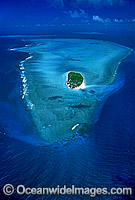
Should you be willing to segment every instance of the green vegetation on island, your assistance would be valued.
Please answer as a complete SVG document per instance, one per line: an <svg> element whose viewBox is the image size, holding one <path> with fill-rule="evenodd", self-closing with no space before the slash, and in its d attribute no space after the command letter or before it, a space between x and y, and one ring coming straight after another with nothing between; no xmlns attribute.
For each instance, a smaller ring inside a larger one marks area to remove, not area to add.
<svg viewBox="0 0 135 200"><path fill-rule="evenodd" d="M67 80L66 84L69 88L74 89L78 87L83 83L84 79L81 73L71 72L69 72L67 76Z"/></svg>

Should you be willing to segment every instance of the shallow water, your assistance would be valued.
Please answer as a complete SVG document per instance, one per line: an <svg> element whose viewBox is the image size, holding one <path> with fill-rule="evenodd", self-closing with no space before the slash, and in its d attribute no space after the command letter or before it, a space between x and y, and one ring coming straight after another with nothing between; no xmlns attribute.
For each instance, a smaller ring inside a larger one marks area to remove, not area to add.
<svg viewBox="0 0 135 200"><path fill-rule="evenodd" d="M105 187L110 188L115 186L118 187L135 187L135 163L134 159L135 155L135 133L135 123L134 125L135 117L135 97L134 93L135 89L134 83L135 71L135 60L133 54L121 63L120 71L115 83L106 88L115 87L115 92L108 99L102 109L100 117L97 115L96 119L99 118L95 125L94 125L92 133L88 133L89 137L77 140L58 146L47 145L37 146L42 143L36 136L35 130L28 113L25 108L20 95L21 87L19 64L20 62L30 55L19 52L7 51L8 48L21 47L28 43L15 39L10 40L6 39L1 41L2 56L0 57L2 65L0 69L1 77L0 82L1 80L0 111L0 125L1 129L0 142L1 164L0 171L0 180L1 191L4 184L10 183L16 186L19 184L23 184L30 187L48 186L52 187L60 184L62 187L65 183L68 187L74 184L79 187ZM94 199L109 200L113 199L128 200L131 197L122 196L101 196ZM91 197L72 197L66 196L62 197L54 196L53 199L89 199ZM37 197L30 197L14 195L9 199L38 199ZM51 197L41 197L38 198L40 199L52 199ZM11 137L7 137L9 133ZM134 199L134 195L133 193L132 199ZM4 199L6 196L0 197Z"/></svg>
<svg viewBox="0 0 135 200"><path fill-rule="evenodd" d="M79 134L81 136L90 131L94 120L95 111L96 111L111 92L117 88L116 84L111 86L107 86L114 82L116 76L119 63L122 60L130 54L131 50L128 48L112 43L95 40L71 39L35 39L33 45L27 45L22 48L16 48L12 50L30 53L28 57L20 63L20 68L22 83L22 98L26 104L27 108L30 113L36 128L39 134L44 141L54 142L58 142L72 138ZM74 71L82 73L85 79L85 88L76 90L69 89L66 85L66 78L68 71ZM77 127L76 129L72 127Z"/></svg>

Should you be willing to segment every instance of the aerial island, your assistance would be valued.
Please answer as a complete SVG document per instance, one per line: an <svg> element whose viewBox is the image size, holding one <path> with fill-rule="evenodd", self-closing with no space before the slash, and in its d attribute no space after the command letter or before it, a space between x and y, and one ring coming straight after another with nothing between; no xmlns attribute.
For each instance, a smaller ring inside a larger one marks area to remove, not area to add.
<svg viewBox="0 0 135 200"><path fill-rule="evenodd" d="M22 98L30 115L33 124L36 130L36 136L40 138L40 140L51 143L56 142L64 142L73 139L83 137L90 134L93 126L99 116L101 108L108 96L120 88L123 84L120 78L117 79L119 71L118 71L121 61L131 54L132 50L127 47L121 46L121 45L105 41L88 39L33 39L35 45L26 46L18 49L18 51L26 52L32 55L29 60L26 58L20 65L22 84ZM36 44L40 43L40 45Z"/></svg>
<svg viewBox="0 0 135 200"><path fill-rule="evenodd" d="M73 89L83 89L85 86L85 82L84 84L85 80L82 74L81 73L73 72L68 72L67 77L66 86L67 84L68 88Z"/></svg>

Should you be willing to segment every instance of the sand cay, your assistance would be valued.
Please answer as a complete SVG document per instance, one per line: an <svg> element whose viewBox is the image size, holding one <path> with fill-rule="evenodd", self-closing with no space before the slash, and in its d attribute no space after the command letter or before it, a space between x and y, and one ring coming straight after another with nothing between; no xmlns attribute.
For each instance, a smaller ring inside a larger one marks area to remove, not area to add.
<svg viewBox="0 0 135 200"><path fill-rule="evenodd" d="M90 133L92 125L95 121L95 115L98 115L99 111L98 110L107 96L120 87L120 84L114 84L120 62L124 59L131 53L131 49L113 43L102 41L87 39L34 39L32 44L16 50L30 53L30 57L21 62L20 66L22 83L21 95L29 112L34 125L37 130L37 134L45 141L52 142L56 142L68 140L80 136L82 137L86 134ZM67 76L67 72L74 72L81 73L85 79L85 88L76 90L68 88L66 84Z"/></svg>

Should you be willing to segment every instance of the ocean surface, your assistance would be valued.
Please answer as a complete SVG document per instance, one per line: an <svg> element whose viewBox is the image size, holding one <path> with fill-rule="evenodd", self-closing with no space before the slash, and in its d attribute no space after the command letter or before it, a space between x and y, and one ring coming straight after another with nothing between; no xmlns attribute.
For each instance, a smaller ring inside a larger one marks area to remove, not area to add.
<svg viewBox="0 0 135 200"><path fill-rule="evenodd" d="M116 80L117 85L120 85L117 90L110 95L103 104L98 119L92 129L87 136L58 145L47 144L40 141L37 132L22 98L21 90L22 84L20 69L20 62L29 57L28 53L13 51L11 49L23 47L26 45L31 45L30 38L26 40L27 37L22 36L20 37L0 37L0 87L0 150L1 157L0 172L0 185L1 189L7 183L12 183L15 187L20 184L30 187L54 187L58 185L62 187L65 183L69 187L73 184L79 187L105 187L109 188L114 187L135 187L135 112L135 63L134 50L130 56L123 60L120 66ZM120 37L119 39L114 35L111 36L93 33L95 34L88 35L77 34L77 38L102 40L106 41L115 42L124 46L134 49L134 43L130 36L126 37ZM8 199L90 199L90 196L39 196L19 196L15 194ZM121 196L97 196L95 199L107 200L114 199L126 200L135 198L134 193L131 197ZM46 36L49 38L56 38L56 36ZM4 195L0 198L6 199ZM31 36L32 40L35 38Z"/></svg>

